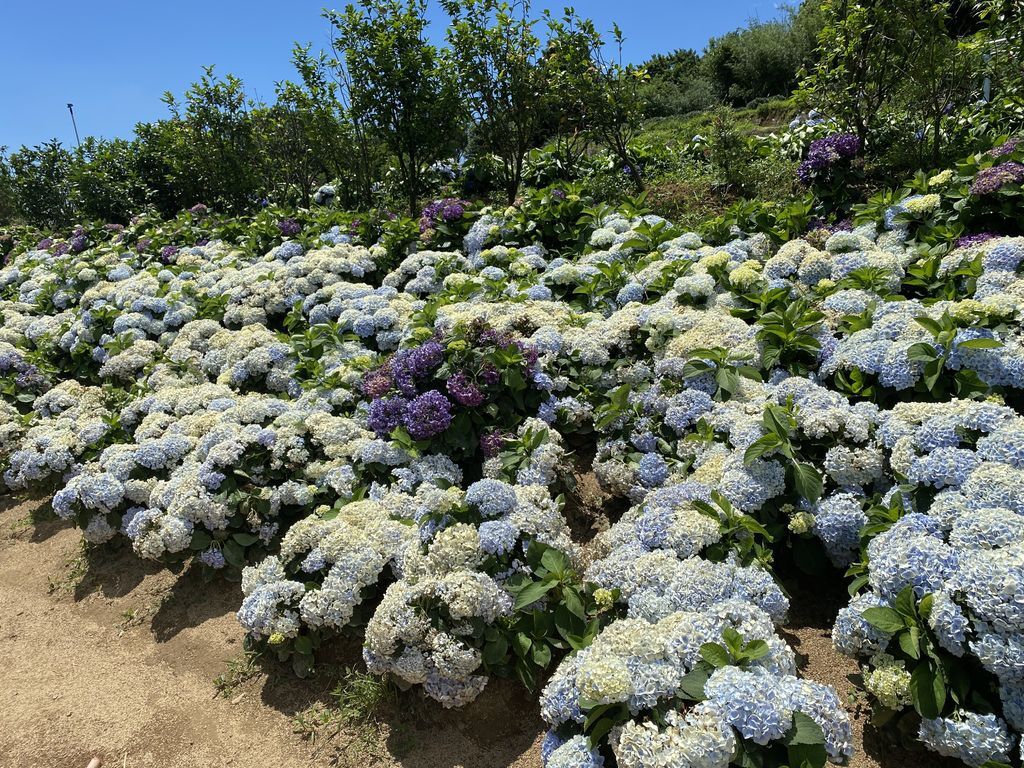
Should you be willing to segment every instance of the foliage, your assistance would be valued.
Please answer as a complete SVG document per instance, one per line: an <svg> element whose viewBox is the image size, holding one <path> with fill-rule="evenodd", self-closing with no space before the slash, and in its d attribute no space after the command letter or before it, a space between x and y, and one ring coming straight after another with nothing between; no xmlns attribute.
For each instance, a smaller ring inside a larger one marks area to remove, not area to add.
<svg viewBox="0 0 1024 768"><path fill-rule="evenodd" d="M444 0L443 6L452 19L448 37L463 97L473 118L478 151L491 152L501 159L502 181L509 204L515 200L522 180L524 159L527 153L537 142L539 129L547 108L547 76L540 59L541 43L534 30L539 20L530 18L530 0L518 0L512 5L502 0Z"/></svg>
<svg viewBox="0 0 1024 768"><path fill-rule="evenodd" d="M457 145L461 126L461 106L457 95L454 71L447 53L426 41L425 0L363 0L360 8L349 5L344 13L329 11L325 15L338 31L334 43L341 56L349 86L352 112L388 147L398 164L398 172L411 216L417 215L423 167L450 155L452 147Z"/></svg>

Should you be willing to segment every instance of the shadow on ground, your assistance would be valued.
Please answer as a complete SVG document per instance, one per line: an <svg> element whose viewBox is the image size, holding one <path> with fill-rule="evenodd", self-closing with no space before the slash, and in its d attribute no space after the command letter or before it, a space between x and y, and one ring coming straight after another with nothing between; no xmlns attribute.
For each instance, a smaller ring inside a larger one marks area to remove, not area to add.
<svg viewBox="0 0 1024 768"><path fill-rule="evenodd" d="M199 566L193 566L183 570L174 581L170 589L164 596L150 624L155 640L162 643L171 640L183 630L196 627L208 620L235 613L241 603L242 595L239 584L222 578Z"/></svg>
<svg viewBox="0 0 1024 768"><path fill-rule="evenodd" d="M88 546L84 551L84 572L74 589L74 600L79 601L93 594L98 594L107 599L114 599L124 597L134 590L146 577L160 572L164 568L161 564L139 558L125 542L119 538L104 544Z"/></svg>

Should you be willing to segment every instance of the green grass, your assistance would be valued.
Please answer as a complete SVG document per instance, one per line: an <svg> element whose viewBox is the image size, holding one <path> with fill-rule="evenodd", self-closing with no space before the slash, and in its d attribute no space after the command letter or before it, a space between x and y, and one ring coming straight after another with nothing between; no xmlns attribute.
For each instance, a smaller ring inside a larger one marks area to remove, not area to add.
<svg viewBox="0 0 1024 768"><path fill-rule="evenodd" d="M57 577L51 576L47 578L49 594L69 593L74 591L81 583L88 571L89 565L88 558L90 545L82 539L77 549L63 562L63 572Z"/></svg>
<svg viewBox="0 0 1024 768"><path fill-rule="evenodd" d="M227 670L213 681L219 695L229 699L239 687L259 674L260 670L258 663L261 654L254 651L245 651L227 662Z"/></svg>
<svg viewBox="0 0 1024 768"><path fill-rule="evenodd" d="M331 692L332 704L318 703L296 714L293 719L293 731L312 746L315 755L327 753L331 766L365 766L368 758L376 758L387 754L388 748L385 742L385 732L381 720L383 713L396 709L398 692L390 680L351 668L347 668L338 684ZM404 751L402 747L393 747L398 751Z"/></svg>

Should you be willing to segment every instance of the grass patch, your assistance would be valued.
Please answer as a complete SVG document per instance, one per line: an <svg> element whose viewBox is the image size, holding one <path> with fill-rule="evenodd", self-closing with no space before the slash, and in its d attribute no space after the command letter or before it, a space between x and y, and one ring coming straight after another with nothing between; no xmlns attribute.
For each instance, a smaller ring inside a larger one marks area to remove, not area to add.
<svg viewBox="0 0 1024 768"><path fill-rule="evenodd" d="M261 670L258 663L261 654L254 651L244 651L238 656L228 661L226 671L214 680L214 685L219 695L226 698L230 698L240 686L257 676Z"/></svg>
<svg viewBox="0 0 1024 768"><path fill-rule="evenodd" d="M88 570L89 564L88 560L90 546L88 542L81 540L75 552L64 561L62 568L62 572L58 577L52 576L47 577L48 591L49 595L68 593L73 592L82 582Z"/></svg>
<svg viewBox="0 0 1024 768"><path fill-rule="evenodd" d="M326 755L332 766L368 766L388 755L382 719L383 713L395 709L398 699L398 691L390 680L348 667L330 695L332 702L327 704L317 703L293 717L293 730L313 747L314 754L320 756Z"/></svg>

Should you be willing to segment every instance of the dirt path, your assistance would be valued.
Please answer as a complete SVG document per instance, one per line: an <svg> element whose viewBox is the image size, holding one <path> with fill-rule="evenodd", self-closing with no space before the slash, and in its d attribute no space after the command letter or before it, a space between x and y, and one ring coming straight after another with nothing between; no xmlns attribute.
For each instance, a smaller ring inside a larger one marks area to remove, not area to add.
<svg viewBox="0 0 1024 768"><path fill-rule="evenodd" d="M493 686L472 709L456 714L415 709L393 724L384 721L365 734L332 727L311 732L321 738L303 739L295 731L294 718L330 702L328 680L301 682L283 673L270 678L260 672L222 697L213 682L241 652L241 634L233 614L240 600L236 585L205 581L189 573L179 577L138 560L129 550L102 551L105 561L81 557L80 533L53 521L33 523L30 516L41 505L0 500L0 766L15 768L84 768L93 756L102 758L104 768L294 768L316 766L400 766L404 768L537 768L542 727L535 705L508 686Z"/></svg>
<svg viewBox="0 0 1024 768"><path fill-rule="evenodd" d="M830 641L836 610L849 599L841 579L819 579L807 579L802 586L788 585L791 592L790 624L780 633L795 650L800 676L832 685L838 692L851 717L855 752L847 768L964 768L962 763L936 755L921 748L908 750L895 743L893 734L877 732L869 721L871 713L867 697L852 680L860 674L858 663L837 652Z"/></svg>
<svg viewBox="0 0 1024 768"><path fill-rule="evenodd" d="M239 601L238 587L191 572L177 575L136 558L128 548L102 548L84 555L78 531L39 514L43 504L0 499L0 766L23 768L84 768L93 756L102 758L104 768L328 768L539 768L542 725L535 701L510 682L494 681L472 707L448 713L409 694L399 696L374 722L356 726L330 717L331 692L346 665L358 666L358 648L345 649L316 678L302 682L281 668L228 664L244 658L235 614ZM784 634L798 652L805 676L835 685L854 717L857 754L850 768L938 768L949 764L931 755L915 755L886 747L866 724L867 708L847 676L857 673L856 665L833 651L828 633L835 601L815 595L795 595L794 624ZM219 692L214 680L225 674L228 690Z"/></svg>

